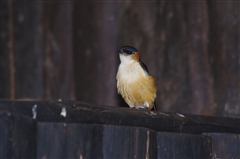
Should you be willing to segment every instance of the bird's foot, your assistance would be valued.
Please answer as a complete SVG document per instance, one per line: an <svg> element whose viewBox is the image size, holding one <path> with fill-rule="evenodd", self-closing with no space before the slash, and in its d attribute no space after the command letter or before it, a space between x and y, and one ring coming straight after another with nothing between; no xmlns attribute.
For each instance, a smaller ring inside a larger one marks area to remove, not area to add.
<svg viewBox="0 0 240 159"><path fill-rule="evenodd" d="M144 109L144 110L148 108L145 106L136 106L137 109Z"/></svg>
<svg viewBox="0 0 240 159"><path fill-rule="evenodd" d="M129 105L130 108L134 108L134 105Z"/></svg>

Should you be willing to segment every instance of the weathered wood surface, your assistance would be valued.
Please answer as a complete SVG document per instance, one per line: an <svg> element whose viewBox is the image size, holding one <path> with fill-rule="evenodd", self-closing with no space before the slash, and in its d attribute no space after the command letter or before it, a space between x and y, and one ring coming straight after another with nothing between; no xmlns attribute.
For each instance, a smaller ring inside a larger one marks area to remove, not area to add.
<svg viewBox="0 0 240 159"><path fill-rule="evenodd" d="M145 158L146 156L147 129L141 128L127 127L106 125L86 124L73 124L51 123L38 123L38 139L40 139L38 145L37 154L37 158L41 158L45 156L48 158L79 158L80 155L84 158ZM153 148L154 151L150 150L149 157L156 158L156 142L149 142L149 147ZM53 144L45 145L51 140ZM51 145L58 145L54 147ZM56 134L55 132L59 132ZM51 151L47 150L51 149Z"/></svg>
<svg viewBox="0 0 240 159"><path fill-rule="evenodd" d="M37 121L44 122L60 122L102 124L109 124L129 126L134 126L143 127L158 131L164 131L184 133L199 134L205 132L215 132L236 133L240 133L240 118L217 117L194 115L189 115L174 113L155 112L139 110L127 108L93 105L79 102L64 100L58 100L53 101L1 101L1 112L11 113L16 114L20 114L24 116L33 117L32 110L33 106L37 104ZM66 108L66 118L60 115L63 108Z"/></svg>
<svg viewBox="0 0 240 159"><path fill-rule="evenodd" d="M201 159L207 159L211 158L212 154L211 153L211 138L206 136L187 134L177 133L179 134L173 133L166 133L158 132L157 134L158 158L164 158L175 159L179 158L190 159L196 158Z"/></svg>
<svg viewBox="0 0 240 159"><path fill-rule="evenodd" d="M158 97L156 101L159 111L169 111L192 114L240 117L240 102L239 98L240 88L240 70L239 59L240 27L239 12L240 4L239 0L211 1L206 0L196 1L123 1L119 2L111 0L98 2L94 1L20 1L7 0L9 1L1 1L1 28L0 79L1 83L0 98L11 99L27 98L40 99L67 98L79 100L96 104L122 106L127 104L117 95L115 74L119 63L118 50L122 45L132 45L139 50L142 61L148 66L150 73L156 77L158 90Z"/></svg>
<svg viewBox="0 0 240 159"><path fill-rule="evenodd" d="M202 135L208 136L211 138L212 146L212 154L213 158L226 158L230 159L240 158L240 134L235 134L217 133L205 133Z"/></svg>
<svg viewBox="0 0 240 159"><path fill-rule="evenodd" d="M224 158L228 157L235 158L239 158L240 130L240 119L236 118L211 117L195 115L186 115L174 113L153 112L145 110L138 110L127 108L93 105L84 103L66 100L38 101L5 101L1 100L0 105L1 132L0 155L4 158L137 158L189 158L203 158L207 159L219 157ZM37 112L35 117L33 112Z"/></svg>
<svg viewBox="0 0 240 159"><path fill-rule="evenodd" d="M207 159L211 157L211 141L210 137L198 135L161 132L152 131L145 128L139 127L120 126L110 125L86 124L51 123L41 123L38 124L37 145L37 158L43 158L44 156L47 158L79 158L79 156L86 158L137 158L135 159L144 158L170 158L168 159L176 158L193 159L191 158ZM50 142L51 140L51 144L45 144Z"/></svg>
<svg viewBox="0 0 240 159"><path fill-rule="evenodd" d="M11 115L11 113L3 113L1 108L0 119L0 133L1 131L0 140L0 158L2 159L17 158L35 158L36 154L36 127L36 123L33 119L19 115Z"/></svg>

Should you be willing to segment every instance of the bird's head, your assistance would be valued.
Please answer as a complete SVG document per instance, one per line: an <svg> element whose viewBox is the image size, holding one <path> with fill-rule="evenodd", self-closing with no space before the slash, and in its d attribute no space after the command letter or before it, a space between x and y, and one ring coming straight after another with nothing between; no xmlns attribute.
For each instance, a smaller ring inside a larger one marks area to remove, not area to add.
<svg viewBox="0 0 240 159"><path fill-rule="evenodd" d="M128 64L132 63L136 61L139 61L139 54L137 49L131 46L122 46L119 51L119 54L121 63Z"/></svg>

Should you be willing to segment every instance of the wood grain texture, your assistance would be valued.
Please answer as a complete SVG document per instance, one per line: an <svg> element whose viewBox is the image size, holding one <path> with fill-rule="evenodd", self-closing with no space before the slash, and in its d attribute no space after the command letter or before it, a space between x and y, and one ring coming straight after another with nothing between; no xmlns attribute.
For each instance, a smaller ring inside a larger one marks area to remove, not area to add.
<svg viewBox="0 0 240 159"><path fill-rule="evenodd" d="M11 88L10 79L10 72L9 53L9 48L8 44L9 40L9 36L8 25L6 24L9 24L9 6L8 8L9 2L7 1L3 1L5 2L1 2L1 16L0 14L1 20L1 24L0 22L1 29L1 33L0 40L1 45L0 62L0 98L10 99L10 86Z"/></svg>
<svg viewBox="0 0 240 159"><path fill-rule="evenodd" d="M71 1L53 2L47 2L47 1L43 3L43 11L44 11L43 15L44 21L43 20L44 28L44 38L43 40L45 44L43 49L45 49L43 53L44 59L43 63L44 65L44 99L52 99L60 97L71 99L75 99L75 90L73 60L73 43L72 32L73 34L72 27L73 27L72 10L73 7Z"/></svg>
<svg viewBox="0 0 240 159"><path fill-rule="evenodd" d="M212 157L215 158L236 158L236 159L240 157L240 151L239 147L240 143L240 134L236 134L218 133L204 133L203 135L211 137L212 145Z"/></svg>
<svg viewBox="0 0 240 159"><path fill-rule="evenodd" d="M34 120L28 117L19 116L13 115L10 113L5 114L1 112L0 115L0 122L1 120L0 127L1 136L0 139L1 139L0 146L0 154L1 158L35 158L36 154L36 124Z"/></svg>
<svg viewBox="0 0 240 159"><path fill-rule="evenodd" d="M207 115L240 117L240 103L239 99L240 89L240 67L239 62L240 26L239 13L240 3L236 1L183 1L128 1L120 2L110 1L96 2L76 1L54 2L24 2L10 1L1 3L1 60L0 67L1 74L0 79L1 85L0 98L8 99L14 94L17 99L24 98L39 99L66 98L75 99L90 103L117 106L128 106L117 93L115 76L119 62L118 55L118 50L121 46L128 45L136 47L139 51L141 60L148 66L150 74L155 77L158 89L156 103L159 111L166 111ZM10 63L9 54L14 47L14 62ZM10 31L12 27L13 39L11 41ZM13 46L9 47L13 40ZM10 79L10 73L14 81ZM9 27L11 20L13 21Z"/></svg>
<svg viewBox="0 0 240 159"><path fill-rule="evenodd" d="M239 158L239 152L240 118L213 117L159 112L155 112L126 108L105 106L91 105L73 101L61 100L56 101L0 101L0 116L1 122L0 126L1 130L0 137L2 139L0 143L0 155L5 158L104 158L182 158L204 158L208 159L213 158ZM36 108L36 119L33 119L33 108ZM65 116L61 111L66 110Z"/></svg>
<svg viewBox="0 0 240 159"><path fill-rule="evenodd" d="M115 1L111 1L100 3L96 3L80 1L78 2L74 2L73 15L74 24L73 26L73 30L75 34L73 36L74 44L74 66L75 70L76 92L77 90L76 99L77 99L98 104L112 105L116 105L117 92L116 85L116 80L117 60L118 56L116 44L116 3ZM88 90L87 93L84 91Z"/></svg>
<svg viewBox="0 0 240 159"><path fill-rule="evenodd" d="M179 158L190 159L195 158L202 159L202 158L206 159L210 159L212 158L211 145L211 138L209 137L198 135L181 134L167 133L158 132L157 136L158 154L158 158Z"/></svg>
<svg viewBox="0 0 240 159"><path fill-rule="evenodd" d="M240 118L233 118L215 117L209 116L191 115L174 113L158 112L153 112L145 110L138 110L134 109L117 107L94 105L78 102L66 100L61 100L59 101L1 101L1 112L9 112L23 115L32 118L32 107L37 104L37 120L41 122L70 122L102 124L109 124L129 126L134 126L143 127L158 131L164 131L184 133L199 134L206 132L217 132L236 133L240 132ZM60 115L63 108L66 108L67 113L66 118ZM16 107L19 105L21 108Z"/></svg>
<svg viewBox="0 0 240 159"><path fill-rule="evenodd" d="M38 2L23 2L12 1L13 8L14 40L14 50L15 62L14 60L15 68L15 98L27 98L42 99L43 97L44 86L43 83L44 79L43 78L43 55L44 49L43 36L43 32L42 3Z"/></svg>

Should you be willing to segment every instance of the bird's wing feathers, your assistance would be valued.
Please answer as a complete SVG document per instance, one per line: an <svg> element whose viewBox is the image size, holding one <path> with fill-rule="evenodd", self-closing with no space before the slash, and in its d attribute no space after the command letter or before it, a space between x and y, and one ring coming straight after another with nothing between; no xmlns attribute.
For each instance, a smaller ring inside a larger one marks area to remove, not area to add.
<svg viewBox="0 0 240 159"><path fill-rule="evenodd" d="M140 64L142 68L145 72L147 72L148 75L149 73L147 66L143 63L144 62L139 61Z"/></svg>

